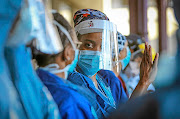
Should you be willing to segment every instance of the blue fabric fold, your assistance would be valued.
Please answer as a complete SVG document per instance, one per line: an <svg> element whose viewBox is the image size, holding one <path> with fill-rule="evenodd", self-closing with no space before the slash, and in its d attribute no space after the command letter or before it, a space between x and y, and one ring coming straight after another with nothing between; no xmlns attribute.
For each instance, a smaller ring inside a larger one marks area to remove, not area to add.
<svg viewBox="0 0 180 119"><path fill-rule="evenodd" d="M69 73L68 80L77 85L81 86L85 88L88 88L91 92L92 93L96 96L96 99L95 104L93 100L92 104L93 102L92 106L96 109L95 110L98 116L98 118L105 118L109 116L112 111L114 111L115 108L111 104L109 100L100 90L95 87L91 79L82 74L77 72L74 72L70 74Z"/></svg>
<svg viewBox="0 0 180 119"><path fill-rule="evenodd" d="M120 81L119 80L112 71L106 70L101 70L97 73L104 78L102 79L105 80L107 82L111 89L112 94L116 103L116 105L118 105L122 103L125 103L128 99L127 95L126 94Z"/></svg>
<svg viewBox="0 0 180 119"><path fill-rule="evenodd" d="M29 48L28 48L24 45L20 45L16 44L16 46L8 46L8 43L5 49L5 51L6 61L7 59L9 69L11 74L12 80L19 94L22 104L27 115L29 119L42 119L46 118L47 119L60 119L57 107L53 99L45 86L44 86L35 73L31 63L31 52Z"/></svg>
<svg viewBox="0 0 180 119"><path fill-rule="evenodd" d="M79 89L81 88L77 86L64 79L61 78L53 74L42 69L37 69L37 71L36 71L38 75L44 84L48 89L51 93L58 106L59 110L60 113L63 119L92 119L96 118L96 115L91 108L92 108L91 105L85 97L78 93L78 92L82 92L82 90L87 93L87 91L86 89Z"/></svg>

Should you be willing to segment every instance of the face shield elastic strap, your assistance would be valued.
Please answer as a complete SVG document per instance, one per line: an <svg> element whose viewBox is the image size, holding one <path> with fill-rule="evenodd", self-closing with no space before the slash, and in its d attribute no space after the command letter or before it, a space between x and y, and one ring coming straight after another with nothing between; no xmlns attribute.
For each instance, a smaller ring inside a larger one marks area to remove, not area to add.
<svg viewBox="0 0 180 119"><path fill-rule="evenodd" d="M75 44L74 44L70 35L66 29L60 24L56 21L54 19L53 23L58 26L58 27L66 36L69 40L74 50L76 50Z"/></svg>

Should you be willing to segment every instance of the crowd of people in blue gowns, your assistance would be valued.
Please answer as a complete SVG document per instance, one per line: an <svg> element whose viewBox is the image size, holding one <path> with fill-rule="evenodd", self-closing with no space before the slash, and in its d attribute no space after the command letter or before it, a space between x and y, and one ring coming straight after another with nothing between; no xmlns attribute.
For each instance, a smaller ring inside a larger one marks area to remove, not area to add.
<svg viewBox="0 0 180 119"><path fill-rule="evenodd" d="M118 32L115 24L101 11L93 9L80 9L73 16L74 25L73 28L62 15L48 6L48 2L44 0L2 0L0 6L0 69L0 118L3 119L112 119L140 119L144 118L163 119L176 119L180 118L180 96L179 92L180 86L180 81L178 77L180 76L180 32L178 28L177 33L177 39L178 45L177 54L170 63L175 65L174 69L169 69L175 72L171 79L160 79L155 77L158 75L167 75L165 74L158 74L158 68L162 65L158 65L159 55L143 38L136 34L132 34L125 36ZM177 22L180 23L180 8L179 10L180 1L173 0L174 6L173 6ZM171 80L171 83L163 85L157 81Z"/></svg>

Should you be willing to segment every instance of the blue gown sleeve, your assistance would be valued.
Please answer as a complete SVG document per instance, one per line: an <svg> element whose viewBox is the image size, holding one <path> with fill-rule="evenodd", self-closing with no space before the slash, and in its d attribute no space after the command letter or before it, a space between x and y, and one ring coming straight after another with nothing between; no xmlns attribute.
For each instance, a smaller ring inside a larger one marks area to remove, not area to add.
<svg viewBox="0 0 180 119"><path fill-rule="evenodd" d="M119 80L112 71L106 70L101 70L97 73L101 75L108 84L110 86L113 97L116 103L116 105L118 105L122 103L125 103L128 99L127 95L126 94L120 81Z"/></svg>

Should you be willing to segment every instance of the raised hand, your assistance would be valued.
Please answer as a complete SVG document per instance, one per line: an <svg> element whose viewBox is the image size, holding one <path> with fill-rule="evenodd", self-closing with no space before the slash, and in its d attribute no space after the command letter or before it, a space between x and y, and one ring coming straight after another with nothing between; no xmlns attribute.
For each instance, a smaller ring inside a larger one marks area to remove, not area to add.
<svg viewBox="0 0 180 119"><path fill-rule="evenodd" d="M144 84L149 86L155 79L157 72L158 67L157 69L157 67L159 55L157 52L154 60L153 62L152 57L152 53L151 46L146 43L145 46L144 54L142 60L140 67L140 82Z"/></svg>

